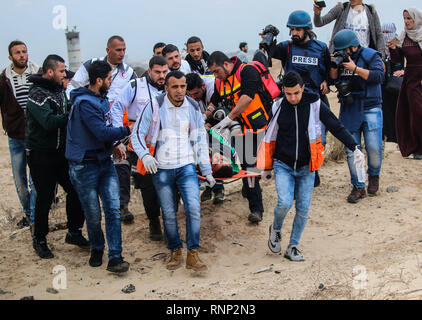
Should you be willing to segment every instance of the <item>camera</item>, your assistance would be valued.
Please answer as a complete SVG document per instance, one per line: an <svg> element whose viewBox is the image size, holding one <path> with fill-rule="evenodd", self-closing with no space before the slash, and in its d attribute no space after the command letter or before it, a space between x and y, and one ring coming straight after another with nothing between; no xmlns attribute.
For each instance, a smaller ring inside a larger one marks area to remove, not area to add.
<svg viewBox="0 0 422 320"><path fill-rule="evenodd" d="M264 36L261 42L260 43L260 47L264 47L265 49L269 48L274 41L276 36L279 34L279 30L274 26L272 25L268 25L263 29L262 33Z"/></svg>
<svg viewBox="0 0 422 320"><path fill-rule="evenodd" d="M340 50L335 52L334 53L334 61L331 61L331 67L334 68L338 68L345 62L349 62L349 54L344 50Z"/></svg>
<svg viewBox="0 0 422 320"><path fill-rule="evenodd" d="M351 93L351 80L340 79L335 82L335 87L336 87L338 91L339 97L343 102L344 104L348 105L353 104L354 100L353 96Z"/></svg>
<svg viewBox="0 0 422 320"><path fill-rule="evenodd" d="M218 106L213 112L212 116L214 120L218 121L218 122L224 119L229 114L231 110L223 106ZM242 127L240 123L238 121L234 120L230 123L230 124L228 128L230 131L231 136L236 135L241 135L243 131L242 132Z"/></svg>

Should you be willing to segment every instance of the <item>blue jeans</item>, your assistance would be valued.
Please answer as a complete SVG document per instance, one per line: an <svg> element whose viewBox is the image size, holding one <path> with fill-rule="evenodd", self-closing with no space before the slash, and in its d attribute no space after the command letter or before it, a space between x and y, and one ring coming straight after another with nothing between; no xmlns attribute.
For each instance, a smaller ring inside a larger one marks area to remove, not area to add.
<svg viewBox="0 0 422 320"><path fill-rule="evenodd" d="M17 193L25 215L30 216L30 223L33 224L34 222L34 214L36 199L36 193L34 185L30 175L31 174L27 174L27 163L25 147L25 142L24 140L8 138L9 147L11 160L12 170L14 181Z"/></svg>
<svg viewBox="0 0 422 320"><path fill-rule="evenodd" d="M108 254L109 259L117 258L121 256L122 250L122 242L120 212L120 202L119 181L112 159L108 159L103 161L86 160L80 163L69 161L69 171L71 180L78 194L85 215L88 234L92 249L103 251L105 246L104 235L101 226L101 210L99 200L101 198L103 210L104 210L107 241L109 251Z"/></svg>
<svg viewBox="0 0 422 320"><path fill-rule="evenodd" d="M195 165L190 164L179 168L166 170L160 168L157 173L153 175L153 182L157 193L161 208L165 233L168 241L168 249L173 249L182 248L182 242L178 231L177 216L177 209L176 194L178 190L182 198L185 210L186 220L186 241L188 249L199 249L200 233L200 196L199 185Z"/></svg>
<svg viewBox="0 0 422 320"><path fill-rule="evenodd" d="M285 218L293 204L294 196L296 196L296 204L295 202L296 212L289 244L292 246L297 246L299 242L308 218L308 212L314 187L315 172L309 172L309 166L305 166L296 170L296 171L284 163L278 160L274 160L275 184L278 197L278 201L274 211L274 217L273 228L276 230L281 230Z"/></svg>
<svg viewBox="0 0 422 320"><path fill-rule="evenodd" d="M367 160L368 166L367 175L380 175L383 154L382 153L382 137L383 117L381 108L375 108L364 111L364 121L360 129L355 132L350 132L358 144L361 145L361 137L363 132L364 141L368 159ZM354 163L354 158L353 151L346 147L347 160L351 177L351 184L360 188L365 188L365 183L361 182L358 182L357 172Z"/></svg>

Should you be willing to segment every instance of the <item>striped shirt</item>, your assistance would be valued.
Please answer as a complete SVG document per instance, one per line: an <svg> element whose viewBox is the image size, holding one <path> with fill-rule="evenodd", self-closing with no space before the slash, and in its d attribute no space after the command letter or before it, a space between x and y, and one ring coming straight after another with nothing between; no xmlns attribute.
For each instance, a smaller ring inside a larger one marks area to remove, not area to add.
<svg viewBox="0 0 422 320"><path fill-rule="evenodd" d="M12 70L12 78L15 95L17 101L23 110L25 110L27 101L28 100L29 88L31 84L28 80L28 79L31 74L30 74L28 69L21 75Z"/></svg>

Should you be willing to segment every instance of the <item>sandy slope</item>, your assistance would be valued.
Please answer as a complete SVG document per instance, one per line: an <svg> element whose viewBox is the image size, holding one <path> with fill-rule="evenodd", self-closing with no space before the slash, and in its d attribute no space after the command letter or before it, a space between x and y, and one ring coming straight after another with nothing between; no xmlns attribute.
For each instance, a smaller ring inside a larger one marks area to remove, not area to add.
<svg viewBox="0 0 422 320"><path fill-rule="evenodd" d="M351 189L346 162L327 161L320 172L322 184L314 192L308 224L304 232L300 247L306 258L304 263L289 262L280 255L271 254L267 247L268 227L272 222L274 208L277 199L273 180L262 184L265 210L264 221L257 226L247 222L248 204L239 191L241 186L239 181L226 188L227 199L223 205L217 207L208 202L202 206L201 256L211 270L206 274L196 274L182 268L172 272L164 268L168 250L163 242L155 243L148 240L148 224L138 191L134 191L130 209L135 215L135 224L129 226L123 225L123 255L131 264L130 273L120 276L105 272L106 258L102 267L92 268L88 266L89 252L64 243L65 230L50 232L48 239L56 258L49 260L40 260L32 249L29 229L22 230L10 237L21 214L12 178L6 136L0 136L0 242L0 294L0 299L16 299L31 295L38 299L356 299L420 299L422 295L422 220L422 162L409 159L403 159L394 144L387 143L381 178L381 192L377 197L367 198L355 205L347 204L346 197ZM54 278L53 267L61 264L67 268L67 288L56 294L46 293ZM283 251L290 235L294 212L293 208L285 221L282 244ZM52 214L51 222L64 221L64 199L61 195L61 201ZM366 289L356 290L360 285L358 273L363 270L356 266L364 266L367 274ZM120 289L129 284L136 285L136 293L123 294ZM179 228L184 238L184 216L182 208L179 213ZM272 271L254 274L258 269L274 264ZM399 187L399 192L387 193L386 188L393 185ZM339 109L332 97L333 109ZM329 144L334 144L331 136Z"/></svg>

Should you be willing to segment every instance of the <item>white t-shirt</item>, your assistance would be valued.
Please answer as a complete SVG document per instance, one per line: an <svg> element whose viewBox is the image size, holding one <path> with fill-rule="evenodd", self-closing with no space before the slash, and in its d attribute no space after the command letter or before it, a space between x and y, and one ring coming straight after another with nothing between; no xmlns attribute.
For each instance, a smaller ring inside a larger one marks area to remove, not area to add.
<svg viewBox="0 0 422 320"><path fill-rule="evenodd" d="M362 47L369 47L370 41L370 37L369 22L368 17L364 8L363 7L362 12L359 12L351 8L350 8L345 28L354 31L357 36Z"/></svg>
<svg viewBox="0 0 422 320"><path fill-rule="evenodd" d="M158 162L158 168L163 169L176 169L195 162L193 149L189 139L189 103L186 98L180 107L175 107L166 96L165 99L165 104L166 120L166 128L160 130L158 139L164 143L156 150L156 158Z"/></svg>

